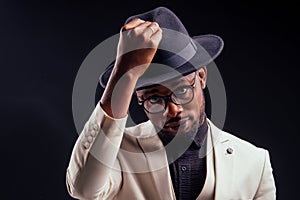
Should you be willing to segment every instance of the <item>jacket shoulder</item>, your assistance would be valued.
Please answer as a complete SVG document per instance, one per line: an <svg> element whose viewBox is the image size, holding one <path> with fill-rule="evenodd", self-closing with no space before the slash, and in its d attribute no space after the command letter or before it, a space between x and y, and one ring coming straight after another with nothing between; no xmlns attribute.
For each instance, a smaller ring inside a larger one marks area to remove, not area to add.
<svg viewBox="0 0 300 200"><path fill-rule="evenodd" d="M236 156L240 161L244 161L241 163L247 163L248 166L253 166L251 167L259 166L263 167L264 163L265 163L268 152L267 150L252 143L244 139L242 139L238 137L232 133L228 132L222 130L221 133L222 137L227 139L231 145L234 150Z"/></svg>
<svg viewBox="0 0 300 200"><path fill-rule="evenodd" d="M222 134L233 142L234 144L249 150L253 150L257 151L258 149L258 151L265 150L265 149L254 144L248 141L237 136L233 133L232 133L225 131L222 130Z"/></svg>
<svg viewBox="0 0 300 200"><path fill-rule="evenodd" d="M239 137L233 133L226 131L222 130L222 134L229 139L234 143L236 144L240 144L242 146L246 148L253 149L255 150L262 149L262 148L256 145L255 144L248 141Z"/></svg>
<svg viewBox="0 0 300 200"><path fill-rule="evenodd" d="M212 129L212 133L215 141L218 141L222 143L227 143L227 142L235 148L235 152L239 152L239 155L243 156L248 155L255 155L256 158L261 157L259 158L263 159L267 151L267 150L252 143L235 135L234 133L222 130L214 125L210 120L209 122Z"/></svg>

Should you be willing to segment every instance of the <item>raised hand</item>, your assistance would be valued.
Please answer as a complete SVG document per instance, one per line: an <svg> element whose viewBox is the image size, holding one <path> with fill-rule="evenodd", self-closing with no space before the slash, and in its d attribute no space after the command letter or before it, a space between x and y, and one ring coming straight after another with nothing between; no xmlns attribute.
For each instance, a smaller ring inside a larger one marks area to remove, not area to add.
<svg viewBox="0 0 300 200"><path fill-rule="evenodd" d="M118 45L117 54L117 61L115 66L115 70L122 73L128 73L133 75L139 77L146 71L150 64L156 52L162 37L162 31L158 24L155 22L144 21L140 19L136 18L127 24L123 26L120 32L120 37Z"/></svg>

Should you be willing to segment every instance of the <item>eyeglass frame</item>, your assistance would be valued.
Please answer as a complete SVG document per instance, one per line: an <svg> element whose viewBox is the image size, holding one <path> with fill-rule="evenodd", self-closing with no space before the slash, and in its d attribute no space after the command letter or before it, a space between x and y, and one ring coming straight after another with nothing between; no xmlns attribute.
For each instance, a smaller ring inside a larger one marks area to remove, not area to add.
<svg viewBox="0 0 300 200"><path fill-rule="evenodd" d="M194 89L196 85L196 80L197 72L195 72L195 77L193 79L194 81L195 82L190 85L186 85L189 86L192 90L191 89L192 93L193 94L191 99L187 102L183 104L180 104L174 101L172 97L172 96L174 93L174 92L170 92L172 93L166 96L156 96L163 99L165 104L164 106L165 106L163 110L158 112L151 112L146 109L144 105L145 101L146 101L153 97L154 96L151 96L142 101L138 100L138 104L139 106L143 106L143 109L150 114L158 114L166 111L167 105L168 102L167 101L171 102L175 104L176 105L184 105L188 104L193 100L195 95L194 94ZM177 89L173 90L175 91Z"/></svg>

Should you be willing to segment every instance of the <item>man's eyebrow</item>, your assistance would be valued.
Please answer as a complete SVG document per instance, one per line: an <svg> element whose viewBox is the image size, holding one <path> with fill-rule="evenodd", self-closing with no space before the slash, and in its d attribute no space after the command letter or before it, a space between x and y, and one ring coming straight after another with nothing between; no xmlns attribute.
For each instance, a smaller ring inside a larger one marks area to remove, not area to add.
<svg viewBox="0 0 300 200"><path fill-rule="evenodd" d="M153 89L145 91L142 96L144 96L148 94L155 93L159 92L159 90L155 88L153 88Z"/></svg>

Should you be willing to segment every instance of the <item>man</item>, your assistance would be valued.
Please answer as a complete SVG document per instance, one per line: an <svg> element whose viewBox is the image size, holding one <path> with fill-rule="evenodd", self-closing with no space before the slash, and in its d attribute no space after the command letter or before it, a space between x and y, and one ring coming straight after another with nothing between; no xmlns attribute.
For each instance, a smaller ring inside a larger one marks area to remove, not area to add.
<svg viewBox="0 0 300 200"><path fill-rule="evenodd" d="M116 59L114 63L107 67L100 80L105 89L100 101L85 126L74 147L67 172L66 178L68 190L71 196L81 199L194 199L275 199L275 186L268 152L219 129L206 117L203 90L206 86L207 71L206 66L218 56L223 47L223 42L220 37L213 35L204 35L191 38L181 22L173 12L162 6L151 11L130 17L121 29ZM132 127L125 127L129 106L133 95L135 95L150 120Z"/></svg>

